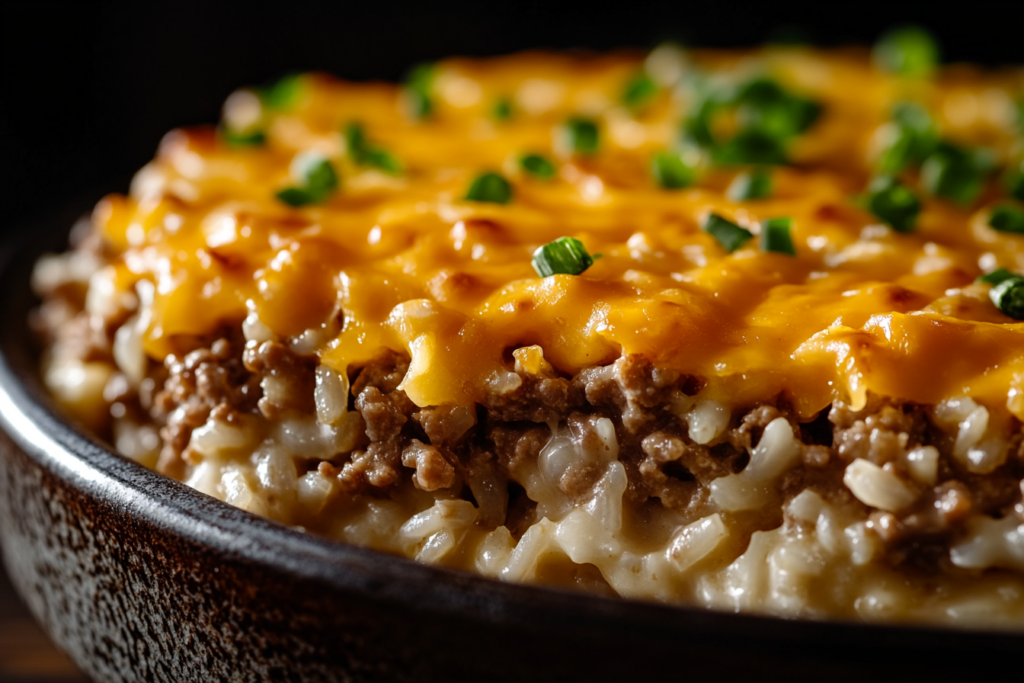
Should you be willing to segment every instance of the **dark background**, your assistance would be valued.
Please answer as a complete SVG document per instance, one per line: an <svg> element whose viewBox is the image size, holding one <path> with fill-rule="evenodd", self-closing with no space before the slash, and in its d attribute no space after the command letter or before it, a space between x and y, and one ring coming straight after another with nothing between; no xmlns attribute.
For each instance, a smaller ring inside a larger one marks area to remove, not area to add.
<svg viewBox="0 0 1024 683"><path fill-rule="evenodd" d="M488 55L536 47L609 49L620 46L650 46L667 37L702 46L738 46L758 44L782 30L797 30L819 44L871 43L884 28L909 21L931 28L941 39L947 60L990 63L1024 62L1024 2L988 3L891 2L743 3L720 1L550 3L534 1L401 4L384 0L363 0L359 3L259 2L197 2L113 4L10 2L2 7L3 76L0 102L1 232L83 195L91 202L104 191L125 189L131 173L151 158L163 133L175 126L217 121L221 101L237 86L264 82L288 71L322 69L350 79L398 78L411 63L454 54Z"/></svg>

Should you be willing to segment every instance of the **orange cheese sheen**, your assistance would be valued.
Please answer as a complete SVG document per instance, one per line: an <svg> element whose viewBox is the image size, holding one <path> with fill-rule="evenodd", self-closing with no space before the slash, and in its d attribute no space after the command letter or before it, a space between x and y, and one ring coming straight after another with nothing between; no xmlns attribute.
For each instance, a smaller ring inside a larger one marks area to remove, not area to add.
<svg viewBox="0 0 1024 683"><path fill-rule="evenodd" d="M556 370L568 374L633 353L703 379L707 394L729 404L751 403L784 394L808 417L836 398L859 403L869 391L926 404L965 394L992 405L1014 403L1024 374L1024 326L996 310L976 276L997 266L1024 270L1024 237L995 232L985 224L988 209L1001 197L994 181L970 209L927 196L914 233L895 233L855 201L871 176L874 142L894 103L907 97L928 104L944 136L967 145L986 145L1007 161L1016 131L1004 109L1024 83L1021 73L986 74L956 68L928 82L905 83L876 71L862 53L782 49L740 54L693 53L682 67L730 77L760 72L823 104L822 117L791 145L793 165L773 169L774 194L766 200L731 201L725 190L741 168L706 168L690 188L666 191L651 180L650 156L674 145L692 94L684 87L664 88L644 111L632 112L618 101L624 82L641 67L642 56L623 54L588 58L533 53L488 60L451 59L435 65L433 118L417 122L407 116L399 86L344 83L323 75L307 74L294 108L261 114L267 141L263 146L231 147L210 128L173 131L134 181L129 197L112 196L99 205L94 218L116 254L117 282L130 289L143 279L154 284L145 341L148 354L158 359L253 313L275 333L292 338L310 329L329 330L318 350L322 363L342 371L366 362L386 348L409 354L413 363L402 387L418 405L475 402L512 363L510 350L536 343ZM315 149L331 159L341 178L339 189L321 204L292 209L274 196L290 183L289 166L296 153ZM758 234L766 217L791 216L796 257L760 251L756 237L730 255L698 226L713 211ZM582 275L537 276L530 265L534 249L561 236L576 237L601 258ZM351 121L361 122L369 139L401 159L404 171L394 176L355 163L340 132ZM572 115L587 115L598 122L602 147L593 157L574 156L561 146L558 127ZM514 191L509 204L473 202L463 198L474 176L489 169L506 175ZM556 163L557 177L545 181L523 175L515 159L524 152L544 153ZM514 114L499 122L490 115L499 98L510 98Z"/></svg>

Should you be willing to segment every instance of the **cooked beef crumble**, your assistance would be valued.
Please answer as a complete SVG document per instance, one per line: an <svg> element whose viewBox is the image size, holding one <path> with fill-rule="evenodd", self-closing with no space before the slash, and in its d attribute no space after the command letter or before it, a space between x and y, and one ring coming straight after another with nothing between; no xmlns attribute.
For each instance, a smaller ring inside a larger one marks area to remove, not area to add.
<svg viewBox="0 0 1024 683"><path fill-rule="evenodd" d="M767 425L780 416L789 421L801 443L801 460L777 482L784 502L808 487L829 501L857 509L885 545L887 562L929 567L943 561L936 551L955 538L971 510L999 516L1021 508L1019 482L1024 475L1024 447L1018 434L1006 463L985 475L968 472L949 454L948 436L934 425L928 407L873 398L859 411L837 402L811 422L799 424L783 399L734 412L725 431L710 444L695 443L684 420L671 410L673 399L694 393L700 380L657 368L640 356L628 356L611 365L586 369L573 378L522 375L520 386L506 393L491 392L482 405L418 407L398 388L410 365L407 357L391 352L351 372L350 406L362 417L366 436L359 448L310 465L337 481L346 492L383 495L406 480L423 491L444 491L476 501L482 525L523 530L523 495L517 484L551 438L553 425L564 424L584 445L594 438L586 418L596 416L612 419L628 481L626 499L636 506L657 498L661 505L696 517L710 513L709 491L712 480L741 471ZM237 327L183 356L169 356L163 366L152 364L146 385L154 390L118 397L160 426L161 448L158 470L180 478L195 456L188 447L192 432L213 416L229 422L244 414L272 421L287 413L311 414L316 357L303 357L279 342L246 343ZM873 509L857 501L843 482L844 467L857 458L900 467L899 458L909 447L937 445L940 449L938 479L911 509L896 513ZM597 468L579 467L568 470L558 486L573 501L585 500L601 474ZM81 315L56 335L78 344ZM76 345L84 358L103 344Z"/></svg>

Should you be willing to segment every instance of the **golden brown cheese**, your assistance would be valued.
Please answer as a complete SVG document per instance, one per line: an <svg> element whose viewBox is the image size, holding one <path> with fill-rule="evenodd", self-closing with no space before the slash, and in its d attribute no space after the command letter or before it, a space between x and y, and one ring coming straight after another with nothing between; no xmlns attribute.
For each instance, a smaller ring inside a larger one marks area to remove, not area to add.
<svg viewBox="0 0 1024 683"><path fill-rule="evenodd" d="M322 362L339 370L372 359L384 347L410 354L413 363L402 387L417 405L472 402L513 366L509 350L537 343L557 370L570 374L631 352L705 379L707 396L735 406L787 395L804 418L838 398L860 405L867 391L926 404L965 394L990 405L1005 404L1024 420L1024 325L999 313L975 278L998 266L1024 270L1024 237L996 232L987 226L987 208L1001 195L990 186L970 210L928 197L913 234L894 233L855 202L870 176L875 139L894 102L909 97L928 103L945 137L1008 154L1013 141L1012 96L1024 83L1021 73L982 74L958 67L931 81L906 83L873 69L864 53L779 50L745 54L696 53L692 62L714 73L766 72L824 105L821 119L794 143L792 165L774 171L775 193L770 199L734 203L724 193L739 169L708 169L693 188L666 191L650 179L650 155L673 145L688 102L685 90L664 90L649 109L637 115L618 103L623 84L640 66L641 58L626 54L588 58L532 54L480 61L453 59L437 64L435 116L420 122L407 117L398 86L343 83L322 75L306 75L304 95L294 110L269 115L266 146L232 148L208 128L169 133L155 161L139 172L129 197L111 196L96 210L97 223L121 256L103 274L113 289L130 290L142 279L154 283L144 345L153 358L178 351L180 335L208 334L253 312L276 333L293 336L325 324L340 300L344 329L319 347ZM275 192L290 184L288 166L297 153L312 149L330 156L341 175L341 189L321 205L292 208L275 199ZM730 255L698 225L709 212L717 212L756 233L766 217L791 216L797 257L759 251L756 238ZM583 274L539 278L530 265L534 249L561 236L574 236L602 258ZM352 164L339 131L349 121L362 121L369 137L402 159L406 172L396 177ZM599 123L602 150L592 157L572 156L559 146L558 129L569 115L592 115ZM463 199L472 179L484 170L501 171L513 184L514 198L506 206ZM549 181L526 177L516 169L515 156L535 150L558 160L557 177ZM516 115L498 122L489 113L501 97L511 98Z"/></svg>

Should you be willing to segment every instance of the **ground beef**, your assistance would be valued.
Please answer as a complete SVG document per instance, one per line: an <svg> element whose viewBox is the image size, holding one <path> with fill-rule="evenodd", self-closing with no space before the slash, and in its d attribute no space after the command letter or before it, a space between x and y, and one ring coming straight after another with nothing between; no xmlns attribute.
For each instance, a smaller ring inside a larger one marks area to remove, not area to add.
<svg viewBox="0 0 1024 683"><path fill-rule="evenodd" d="M232 412L254 413L262 397L259 377L248 370L242 363L242 341L239 334L221 337L208 348L200 348L180 358L169 354L164 364L167 376L162 389L153 395L149 408L151 416L162 426L160 433L163 443L157 469L167 475L180 477L183 473L188 456L187 447L193 430L206 422L215 409L222 419L229 420Z"/></svg>
<svg viewBox="0 0 1024 683"><path fill-rule="evenodd" d="M570 380L556 377L549 378L528 375L521 377L521 385L511 392L499 394L493 393L487 396L484 403L490 420L508 422L527 421L541 423L546 423L562 419L572 411L584 407L584 398L578 387Z"/></svg>
<svg viewBox="0 0 1024 683"><path fill-rule="evenodd" d="M644 356L626 355L610 365L581 370L574 383L583 393L591 406L602 408L614 408L614 413L620 417L622 425L631 433L636 433L643 427L658 418L665 410L674 391L681 391L688 379L677 372L654 367Z"/></svg>
<svg viewBox="0 0 1024 683"><path fill-rule="evenodd" d="M574 377L519 375L520 384L513 391L491 392L480 405L417 406L398 388L409 367L409 358L390 352L352 372L350 405L365 421L365 440L360 448L319 463L319 470L351 493L374 492L379 496L405 480L426 491L447 491L474 500L480 511L480 523L492 528L505 524L516 536L536 520L536 506L520 487L550 438L552 425L565 424L586 452L603 447L593 427L595 416L612 419L628 481L626 500L636 507L654 502L696 518L711 512L710 485L717 478L742 471L768 424L781 416L789 421L802 444L801 461L777 482L782 504L809 487L830 502L860 512L885 545L885 557L892 563L933 564L973 511L994 515L1024 513L1019 483L1024 474L1021 436L1015 437L1007 464L984 476L967 472L948 455L940 458L939 479L912 508L897 514L870 509L855 499L843 483L844 469L855 457L898 467L907 448L933 444L948 454L952 440L931 423L927 407L871 397L861 411L838 402L809 422L799 423L783 398L734 414L731 425L710 444L696 444L689 436L687 424L672 409L699 390L699 380L655 367L643 357L625 356L609 366L584 369ZM191 457L188 446L193 430L212 418L230 421L244 414L275 421L287 413L312 414L317 358L296 356L286 345L272 341L246 344L237 330L181 357L170 355L163 366L154 365L137 391L120 391L112 379L109 400L135 407L161 426L160 472L181 477ZM90 332L80 312L59 336L60 343L77 345L80 358L109 354L110 331ZM570 467L557 484L576 503L588 500L605 470L599 460ZM64 321L70 313L54 303L49 321Z"/></svg>
<svg viewBox="0 0 1024 683"><path fill-rule="evenodd" d="M261 343L250 342L246 344L242 359L245 369L259 377L263 395L258 402L259 411L268 419L277 419L285 412L291 410L301 413L309 414L315 410L313 401L315 381L315 370L318 363L317 358L298 356L286 346L273 340Z"/></svg>

